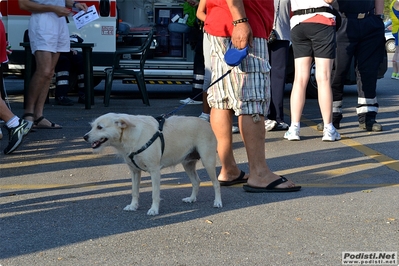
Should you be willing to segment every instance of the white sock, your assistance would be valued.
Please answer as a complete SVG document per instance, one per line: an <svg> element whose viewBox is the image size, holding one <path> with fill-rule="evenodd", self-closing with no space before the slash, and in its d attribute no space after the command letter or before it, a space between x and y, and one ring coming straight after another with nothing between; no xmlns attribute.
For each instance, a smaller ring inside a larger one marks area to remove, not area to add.
<svg viewBox="0 0 399 266"><path fill-rule="evenodd" d="M298 131L300 128L300 122L291 122L290 128L296 128Z"/></svg>
<svg viewBox="0 0 399 266"><path fill-rule="evenodd" d="M324 129L326 129L330 131L334 130L332 129L334 128L332 123L328 123L330 124L325 124L324 127Z"/></svg>
<svg viewBox="0 0 399 266"><path fill-rule="evenodd" d="M18 126L19 124L19 118L16 116L14 116L14 117L10 119L10 120L6 122L6 126L9 128L13 128Z"/></svg>

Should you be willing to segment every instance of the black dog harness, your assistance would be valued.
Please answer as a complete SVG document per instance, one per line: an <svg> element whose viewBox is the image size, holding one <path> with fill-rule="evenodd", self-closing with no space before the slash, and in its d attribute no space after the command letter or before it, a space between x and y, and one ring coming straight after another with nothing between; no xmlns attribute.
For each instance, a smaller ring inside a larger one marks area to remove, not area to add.
<svg viewBox="0 0 399 266"><path fill-rule="evenodd" d="M163 133L162 134L163 127L165 120L164 116L160 116L155 118L158 121L159 125L158 131L153 135L151 139L138 150L138 151L130 153L128 156L131 160L134 165L139 169L143 171L146 171L142 169L136 164L136 163L133 158L136 155L142 152L147 149L150 145L154 143L157 138L159 137L161 142L161 154L163 155L165 144Z"/></svg>

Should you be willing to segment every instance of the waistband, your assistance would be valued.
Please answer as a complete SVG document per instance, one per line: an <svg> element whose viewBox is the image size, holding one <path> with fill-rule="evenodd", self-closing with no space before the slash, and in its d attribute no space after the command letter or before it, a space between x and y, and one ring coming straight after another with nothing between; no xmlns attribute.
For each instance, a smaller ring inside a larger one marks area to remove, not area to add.
<svg viewBox="0 0 399 266"><path fill-rule="evenodd" d="M341 17L345 18L354 19L364 19L364 18L374 14L374 9L367 12L363 13L353 13L343 12L341 13Z"/></svg>
<svg viewBox="0 0 399 266"><path fill-rule="evenodd" d="M310 14L320 12L325 12L332 13L332 9L329 7L316 7L318 8L314 8L302 9L293 11L294 16L295 15L299 15Z"/></svg>

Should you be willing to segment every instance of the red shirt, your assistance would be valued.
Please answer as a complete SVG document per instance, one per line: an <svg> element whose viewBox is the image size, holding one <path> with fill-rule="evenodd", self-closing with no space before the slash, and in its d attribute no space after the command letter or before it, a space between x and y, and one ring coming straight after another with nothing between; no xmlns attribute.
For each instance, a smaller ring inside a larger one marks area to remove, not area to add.
<svg viewBox="0 0 399 266"><path fill-rule="evenodd" d="M3 63L8 61L6 50L7 45L6 38L5 30L3 22L0 19L0 63Z"/></svg>
<svg viewBox="0 0 399 266"><path fill-rule="evenodd" d="M273 26L274 18L274 0L243 0L244 5L247 18L248 18L254 37L262 38L266 39L268 37ZM212 35L222 37L231 37L232 33L234 27L232 23L233 20L229 9L225 0L206 0L206 14L207 14L204 28L206 32Z"/></svg>

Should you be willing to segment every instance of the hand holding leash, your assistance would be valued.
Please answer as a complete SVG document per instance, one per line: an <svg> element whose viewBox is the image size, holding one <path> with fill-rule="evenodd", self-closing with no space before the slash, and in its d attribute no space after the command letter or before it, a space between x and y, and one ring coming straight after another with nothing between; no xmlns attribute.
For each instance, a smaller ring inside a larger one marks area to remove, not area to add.
<svg viewBox="0 0 399 266"><path fill-rule="evenodd" d="M248 54L248 45L242 49L238 49L233 46L232 41L230 41L229 47L224 56L224 59L227 65L231 67L229 70L216 80L210 84L207 88L194 97L195 98L196 98L206 91L212 86L221 80L226 76L231 73L231 72L234 67L239 65L242 61ZM188 103L186 103L172 111L166 114L160 115L164 118L166 118L177 112L179 110L185 107Z"/></svg>

